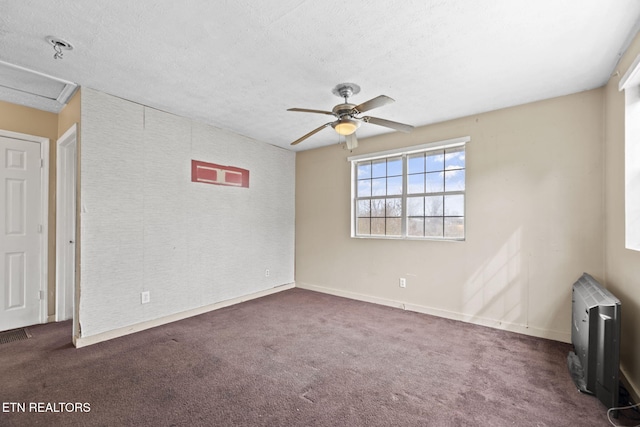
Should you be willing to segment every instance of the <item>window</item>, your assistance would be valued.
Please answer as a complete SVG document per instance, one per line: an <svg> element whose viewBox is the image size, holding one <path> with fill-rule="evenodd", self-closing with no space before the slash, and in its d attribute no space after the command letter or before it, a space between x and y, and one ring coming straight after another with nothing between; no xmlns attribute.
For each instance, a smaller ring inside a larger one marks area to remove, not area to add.
<svg viewBox="0 0 640 427"><path fill-rule="evenodd" d="M625 248L640 251L640 57L639 55L619 82L619 89L625 91Z"/></svg>
<svg viewBox="0 0 640 427"><path fill-rule="evenodd" d="M368 155L351 157L353 182L352 189L352 237L398 238L421 239L464 240L465 236L465 144L469 137L445 141Z"/></svg>

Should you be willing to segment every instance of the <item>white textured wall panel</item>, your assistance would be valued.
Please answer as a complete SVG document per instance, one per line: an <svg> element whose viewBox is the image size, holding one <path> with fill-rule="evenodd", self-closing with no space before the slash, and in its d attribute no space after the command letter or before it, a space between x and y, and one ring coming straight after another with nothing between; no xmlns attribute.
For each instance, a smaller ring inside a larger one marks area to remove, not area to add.
<svg viewBox="0 0 640 427"><path fill-rule="evenodd" d="M143 160L142 129L143 107L132 103L125 103L118 99L88 90L82 93L82 101L81 196L81 284L86 282L87 287L82 287L79 313L82 332L94 330L100 331L123 326L143 320L142 314L132 296L138 293L143 279L143 171L139 166Z"/></svg>
<svg viewBox="0 0 640 427"><path fill-rule="evenodd" d="M144 289L151 292L151 303L143 306L146 318L156 318L172 312L179 311L198 306L199 296L189 291L184 283L190 280L187 264L189 236L187 232L189 218L187 188L190 184L190 121L173 115L145 107L144 151L145 155L144 170Z"/></svg>
<svg viewBox="0 0 640 427"><path fill-rule="evenodd" d="M81 200L82 214L80 323L83 338L89 336L290 283L294 281L294 200L295 154L279 148L84 88L82 94ZM191 159L243 168L250 170L250 188L227 187L191 182ZM142 306L139 295L143 290L151 293L151 303ZM265 277L265 269L270 269L270 277Z"/></svg>
<svg viewBox="0 0 640 427"><path fill-rule="evenodd" d="M253 292L284 283L293 282L294 230L290 225L294 224L294 157L287 151L264 144L258 144L240 136L204 125L194 124L192 141L194 158L219 164L235 166L250 170L250 185L248 189L200 184L190 187L193 218L191 234L195 237L190 254L193 271L199 281L207 284L203 290L205 298L226 299L242 295L241 290ZM270 277L265 277L265 269L270 269ZM286 259L290 260L291 264L282 263ZM223 242L236 242L229 246ZM292 194L285 199L282 194Z"/></svg>

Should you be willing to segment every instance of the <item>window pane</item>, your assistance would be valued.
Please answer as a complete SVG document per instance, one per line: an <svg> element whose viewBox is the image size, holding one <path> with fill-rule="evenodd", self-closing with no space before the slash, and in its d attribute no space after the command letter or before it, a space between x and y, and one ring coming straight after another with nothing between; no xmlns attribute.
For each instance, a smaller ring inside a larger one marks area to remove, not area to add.
<svg viewBox="0 0 640 427"><path fill-rule="evenodd" d="M444 206L445 204L444 214L447 216L464 216L464 195L449 195L444 197Z"/></svg>
<svg viewBox="0 0 640 427"><path fill-rule="evenodd" d="M385 210L386 206L385 199L373 199L375 200L371 200L371 216L374 217L385 217Z"/></svg>
<svg viewBox="0 0 640 427"><path fill-rule="evenodd" d="M416 216L420 217L424 216L424 197L411 197L407 199L407 216L411 217Z"/></svg>
<svg viewBox="0 0 640 427"><path fill-rule="evenodd" d="M371 221L371 235L385 235L385 218L372 218Z"/></svg>
<svg viewBox="0 0 640 427"><path fill-rule="evenodd" d="M443 192L444 188L443 174L442 172L435 172L426 174L426 193Z"/></svg>
<svg viewBox="0 0 640 427"><path fill-rule="evenodd" d="M386 175L386 159L379 159L381 160L376 160L372 161L372 177L374 178L385 177Z"/></svg>
<svg viewBox="0 0 640 427"><path fill-rule="evenodd" d="M356 174L353 189L356 200L354 226L356 235L378 237L401 237L447 239L465 239L465 192L466 188L465 147L455 147L431 151L412 153L379 159L355 162Z"/></svg>
<svg viewBox="0 0 640 427"><path fill-rule="evenodd" d="M358 218L357 223L357 227L356 234L361 235L369 235L370 231L371 219L367 218Z"/></svg>
<svg viewBox="0 0 640 427"><path fill-rule="evenodd" d="M382 196L386 195L386 178L379 178L375 179L372 179L372 196Z"/></svg>
<svg viewBox="0 0 640 427"><path fill-rule="evenodd" d="M443 216L444 211L443 210L443 196L429 196L425 198L425 216Z"/></svg>
<svg viewBox="0 0 640 427"><path fill-rule="evenodd" d="M371 216L370 200L359 200L357 206L357 217L367 217Z"/></svg>
<svg viewBox="0 0 640 427"><path fill-rule="evenodd" d="M436 151L427 153L426 158L426 171L429 172L436 171L440 171L444 170L444 150L440 150Z"/></svg>
<svg viewBox="0 0 640 427"><path fill-rule="evenodd" d="M407 183L408 187L407 192L409 194L419 194L424 193L425 185L425 178L424 174L417 174L413 175L409 175L407 178Z"/></svg>
<svg viewBox="0 0 640 427"><path fill-rule="evenodd" d="M445 159L445 170L454 169L461 169L465 168L465 153L464 148L460 147L459 148L449 149L446 150Z"/></svg>
<svg viewBox="0 0 640 427"><path fill-rule="evenodd" d="M371 178L371 162L361 162L363 163L358 163L357 170L357 177L358 179Z"/></svg>
<svg viewBox="0 0 640 427"><path fill-rule="evenodd" d="M408 218L408 226L407 235L415 237L424 237L424 218Z"/></svg>
<svg viewBox="0 0 640 427"><path fill-rule="evenodd" d="M443 218L425 218L425 237L443 237Z"/></svg>
<svg viewBox="0 0 640 427"><path fill-rule="evenodd" d="M423 173L425 170L425 156L423 152L419 154L413 154L407 156L408 170L408 174Z"/></svg>
<svg viewBox="0 0 640 427"><path fill-rule="evenodd" d="M402 231L401 228L401 218L387 218L386 223L386 235L395 236L400 236Z"/></svg>
<svg viewBox="0 0 640 427"><path fill-rule="evenodd" d="M464 218L455 218L445 217L444 222L444 237L451 238L464 238Z"/></svg>
<svg viewBox="0 0 640 427"><path fill-rule="evenodd" d="M445 172L445 189L447 192L452 191L464 191L465 187L465 170L463 169L461 170L453 170Z"/></svg>
<svg viewBox="0 0 640 427"><path fill-rule="evenodd" d="M401 198L391 198L386 200L386 217L400 217L402 214L402 203Z"/></svg>
<svg viewBox="0 0 640 427"><path fill-rule="evenodd" d="M396 176L398 177L393 177L387 178L387 195L398 195L402 194L402 176Z"/></svg>
<svg viewBox="0 0 640 427"><path fill-rule="evenodd" d="M397 157L395 158L387 159L387 176L401 176L402 174L402 157Z"/></svg>
<svg viewBox="0 0 640 427"><path fill-rule="evenodd" d="M367 179L363 180L359 180L357 184L358 185L357 190L357 196L360 197L367 197L371 196L371 180Z"/></svg>

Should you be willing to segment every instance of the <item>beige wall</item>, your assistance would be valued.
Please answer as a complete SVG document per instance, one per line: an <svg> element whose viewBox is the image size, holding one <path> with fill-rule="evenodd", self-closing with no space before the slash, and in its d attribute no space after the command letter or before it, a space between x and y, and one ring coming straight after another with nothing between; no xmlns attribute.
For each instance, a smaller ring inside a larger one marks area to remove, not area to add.
<svg viewBox="0 0 640 427"><path fill-rule="evenodd" d="M79 125L81 113L80 107L81 101L80 88L77 91L67 104L58 115L58 137L62 136L74 123ZM78 139L80 132L78 128Z"/></svg>
<svg viewBox="0 0 640 427"><path fill-rule="evenodd" d="M46 112L31 108L0 101L0 129L48 138L49 142L49 160L50 164L49 171L49 211L48 216L49 224L48 247L48 312L49 318L55 314L55 193L56 171L55 167L56 151L56 142L58 134L58 114Z"/></svg>
<svg viewBox="0 0 640 427"><path fill-rule="evenodd" d="M640 252L625 249L625 200L624 176L625 170L624 150L625 142L624 92L618 92L618 83L640 51L640 35L638 35L622 58L617 68L618 73L613 76L605 88L605 152L606 238L605 242L606 252L606 286L622 301L621 368L638 393L640 390Z"/></svg>
<svg viewBox="0 0 640 427"><path fill-rule="evenodd" d="M51 142L55 142L57 135L57 114L43 111L27 107L0 101L0 128L10 131L49 138Z"/></svg>
<svg viewBox="0 0 640 427"><path fill-rule="evenodd" d="M296 165L296 286L328 292L569 342L572 284L585 271L600 279L604 279L603 174L603 89L586 92L482 114L420 128L408 135L392 133L361 141L357 150L351 153L336 145L298 153ZM467 234L465 242L350 239L350 165L345 159L349 156L448 139L467 135L472 138L467 148ZM398 288L399 277L407 277L407 289Z"/></svg>

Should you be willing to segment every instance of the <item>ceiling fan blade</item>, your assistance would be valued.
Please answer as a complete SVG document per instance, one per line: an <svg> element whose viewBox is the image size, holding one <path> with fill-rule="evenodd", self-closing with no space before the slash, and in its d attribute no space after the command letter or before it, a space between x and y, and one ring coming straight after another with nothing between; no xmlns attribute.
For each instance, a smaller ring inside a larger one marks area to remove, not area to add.
<svg viewBox="0 0 640 427"><path fill-rule="evenodd" d="M403 132L407 133L411 132L414 128L414 126L397 122L379 118L366 116L361 118L366 122L394 129Z"/></svg>
<svg viewBox="0 0 640 427"><path fill-rule="evenodd" d="M385 95L381 95L358 105L354 109L358 113L362 113L370 110L390 103L395 102L395 100Z"/></svg>
<svg viewBox="0 0 640 427"><path fill-rule="evenodd" d="M354 133L345 136L346 145L347 149L352 150L358 146L358 142L355 131Z"/></svg>
<svg viewBox="0 0 640 427"><path fill-rule="evenodd" d="M296 145L306 139L317 133L326 127L332 124L334 122L329 122L317 128L303 136L290 144L292 145Z"/></svg>
<svg viewBox="0 0 640 427"><path fill-rule="evenodd" d="M310 109L296 108L289 108L291 109L287 109L287 111L302 112L317 113L330 115L334 115L334 113L332 112L321 110Z"/></svg>

